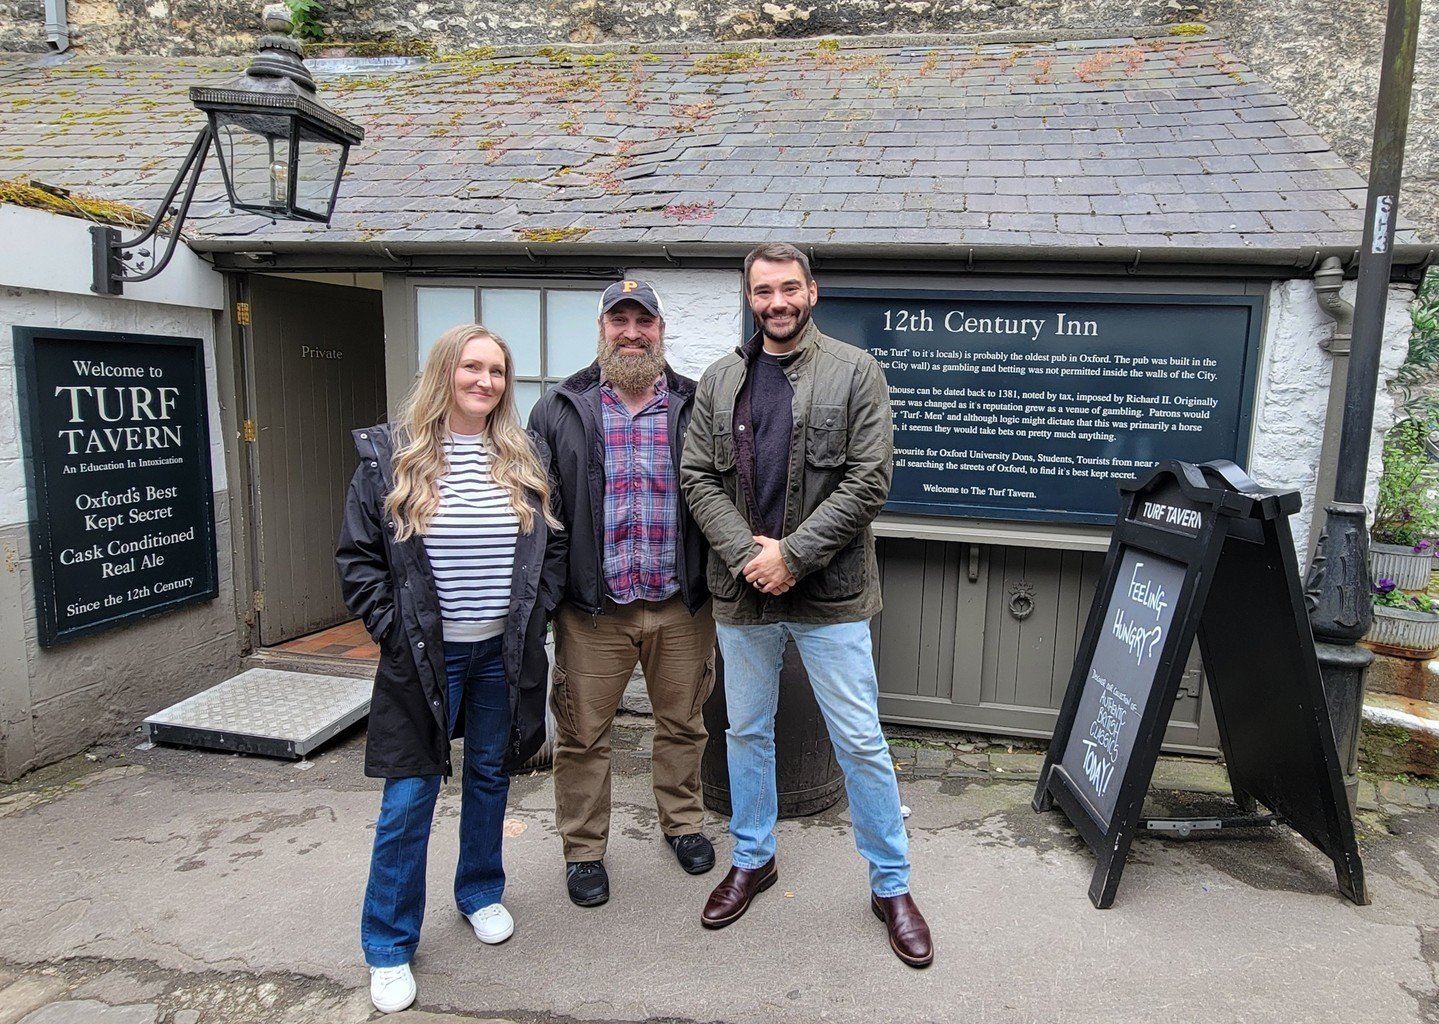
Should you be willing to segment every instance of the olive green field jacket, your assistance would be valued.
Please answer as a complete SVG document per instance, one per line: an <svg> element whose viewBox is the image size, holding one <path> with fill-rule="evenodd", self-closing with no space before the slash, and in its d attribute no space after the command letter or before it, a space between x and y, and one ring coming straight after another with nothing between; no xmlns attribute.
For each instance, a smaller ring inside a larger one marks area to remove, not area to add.
<svg viewBox="0 0 1439 1024"><path fill-rule="evenodd" d="M741 488L752 486L753 467L740 466L734 437L736 400L762 342L759 334L712 365L701 378L681 462L681 487L693 516L711 544L706 573L717 623L751 625L773 622L834 623L866 620L881 611L881 597L871 524L888 498L892 471L892 412L882 367L866 351L823 335L812 321L806 327L787 369L793 386L793 427L781 553L799 582L785 595L766 596L743 579L742 569L759 552Z"/></svg>

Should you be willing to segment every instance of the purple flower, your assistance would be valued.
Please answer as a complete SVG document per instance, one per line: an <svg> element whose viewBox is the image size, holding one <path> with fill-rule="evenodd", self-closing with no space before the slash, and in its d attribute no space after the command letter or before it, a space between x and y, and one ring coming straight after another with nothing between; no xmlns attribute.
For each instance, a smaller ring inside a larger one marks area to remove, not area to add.
<svg viewBox="0 0 1439 1024"><path fill-rule="evenodd" d="M1396 581L1388 577L1384 577L1379 579L1373 589L1376 593L1385 594L1389 593L1396 589Z"/></svg>
<svg viewBox="0 0 1439 1024"><path fill-rule="evenodd" d="M1421 553L1427 550L1432 546L1432 542L1428 539L1422 539L1413 545L1413 553Z"/></svg>

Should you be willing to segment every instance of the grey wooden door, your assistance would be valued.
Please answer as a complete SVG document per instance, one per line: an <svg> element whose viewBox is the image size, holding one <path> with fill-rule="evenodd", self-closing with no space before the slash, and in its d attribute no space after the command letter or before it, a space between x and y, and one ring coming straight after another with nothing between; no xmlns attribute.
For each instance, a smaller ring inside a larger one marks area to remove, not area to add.
<svg viewBox="0 0 1439 1024"><path fill-rule="evenodd" d="M251 282L252 406L256 425L255 462L259 642L270 646L350 619L341 599L334 564L334 549L345 493L357 461L350 430L385 420L384 333L380 291L253 275Z"/></svg>
<svg viewBox="0 0 1439 1024"><path fill-rule="evenodd" d="M1048 736L1052 732L1103 563L1103 553L884 538L878 544L885 609L873 625L880 689L880 710L884 720L1023 736ZM1218 736L1195 651L1191 654L1165 739L1167 749L1209 753L1218 749Z"/></svg>

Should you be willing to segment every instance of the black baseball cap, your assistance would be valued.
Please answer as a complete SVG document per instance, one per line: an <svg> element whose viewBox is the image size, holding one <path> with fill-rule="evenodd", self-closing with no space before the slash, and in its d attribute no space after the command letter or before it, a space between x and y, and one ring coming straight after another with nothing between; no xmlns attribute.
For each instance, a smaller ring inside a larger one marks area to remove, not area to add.
<svg viewBox="0 0 1439 1024"><path fill-rule="evenodd" d="M655 316L664 319L664 307L657 293L647 282L631 279L627 279L611 284L604 292L600 300L598 316L602 316L622 301L634 301Z"/></svg>

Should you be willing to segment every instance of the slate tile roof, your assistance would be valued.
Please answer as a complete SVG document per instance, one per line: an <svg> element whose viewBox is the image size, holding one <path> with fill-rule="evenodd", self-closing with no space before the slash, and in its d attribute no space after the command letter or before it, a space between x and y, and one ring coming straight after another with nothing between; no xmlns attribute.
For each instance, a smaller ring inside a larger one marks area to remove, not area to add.
<svg viewBox="0 0 1439 1024"><path fill-rule="evenodd" d="M1288 106L1215 40L1160 37L1014 45L888 38L789 42L751 48L542 50L466 54L391 74L317 74L322 99L366 128L366 140L353 154L332 226L277 224L227 213L218 171L210 166L192 226L198 247L294 247L293 243L475 246L479 250L525 245L654 249L661 245L748 244L780 238L808 245L1045 246L1090 249L1276 249L1359 245L1365 184ZM186 85L231 79L242 63L161 58L82 58L52 67L33 55L0 55L0 178L29 176L153 208L201 121L185 97Z"/></svg>

